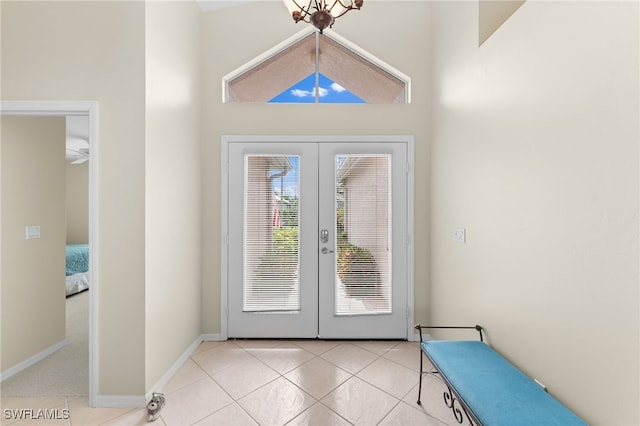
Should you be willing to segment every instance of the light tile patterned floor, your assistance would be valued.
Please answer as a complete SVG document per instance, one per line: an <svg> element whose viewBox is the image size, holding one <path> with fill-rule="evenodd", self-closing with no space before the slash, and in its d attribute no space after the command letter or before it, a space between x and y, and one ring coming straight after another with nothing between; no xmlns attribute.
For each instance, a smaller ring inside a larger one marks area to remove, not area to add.
<svg viewBox="0 0 640 426"><path fill-rule="evenodd" d="M422 406L416 405L420 349L417 343L393 341L232 340L225 342L204 342L162 390L167 401L155 425L181 426L186 425L262 425L266 426L287 425L399 425L404 426L457 424L442 398L444 385L430 374L423 377ZM87 398L2 398L2 425L56 425L79 426L104 425L136 425L146 423L146 409L89 408ZM33 409L50 410L60 419L46 420L16 421L5 411L17 408Z"/></svg>

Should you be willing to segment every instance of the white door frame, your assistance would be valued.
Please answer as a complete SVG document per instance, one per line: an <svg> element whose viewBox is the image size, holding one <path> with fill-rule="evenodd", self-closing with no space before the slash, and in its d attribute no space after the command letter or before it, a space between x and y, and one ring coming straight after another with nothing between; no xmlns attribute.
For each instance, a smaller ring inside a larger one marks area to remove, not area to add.
<svg viewBox="0 0 640 426"><path fill-rule="evenodd" d="M221 212L221 318L221 338L226 340L228 336L228 244L229 237L228 222L228 194L229 144L243 142L273 143L282 142L311 143L368 143L379 142L407 144L407 338L410 342L415 339L414 320L414 241L413 237L414 229L414 137L410 135L388 135L372 136L368 135L358 136L312 136L308 135L300 136L288 135L284 136L236 135L223 135L221 146L221 198L220 202Z"/></svg>
<svg viewBox="0 0 640 426"><path fill-rule="evenodd" d="M89 259L90 265L89 272L91 287L89 295L89 406L95 407L98 387L98 362L97 358L98 350L98 317L97 312L99 290L98 273L99 264L98 243L99 220L98 215L99 198L98 193L98 180L99 176L98 169L98 101L0 101L0 115L13 116L55 116L86 115L89 119L89 249L91 255Z"/></svg>

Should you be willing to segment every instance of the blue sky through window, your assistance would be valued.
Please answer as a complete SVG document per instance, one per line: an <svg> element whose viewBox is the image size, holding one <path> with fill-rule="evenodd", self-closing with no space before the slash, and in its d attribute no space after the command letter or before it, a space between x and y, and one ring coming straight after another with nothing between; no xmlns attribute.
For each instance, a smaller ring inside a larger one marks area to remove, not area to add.
<svg viewBox="0 0 640 426"><path fill-rule="evenodd" d="M269 103L315 103L315 72L270 100ZM362 99L356 96L343 87L335 83L330 79L321 73L319 75L319 103L365 103Z"/></svg>

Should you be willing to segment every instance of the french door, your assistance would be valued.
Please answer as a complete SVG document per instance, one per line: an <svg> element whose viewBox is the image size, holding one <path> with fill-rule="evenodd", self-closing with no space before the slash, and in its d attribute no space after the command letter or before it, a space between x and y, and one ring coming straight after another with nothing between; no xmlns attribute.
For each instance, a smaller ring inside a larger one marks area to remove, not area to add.
<svg viewBox="0 0 640 426"><path fill-rule="evenodd" d="M407 144L394 142L296 143L230 142L228 148L228 291L228 337L287 338L407 338Z"/></svg>

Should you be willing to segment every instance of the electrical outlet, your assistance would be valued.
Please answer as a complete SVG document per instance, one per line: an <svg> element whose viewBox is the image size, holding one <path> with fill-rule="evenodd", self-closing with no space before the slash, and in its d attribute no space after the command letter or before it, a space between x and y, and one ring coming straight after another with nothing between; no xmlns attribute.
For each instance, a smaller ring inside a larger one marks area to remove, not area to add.
<svg viewBox="0 0 640 426"><path fill-rule="evenodd" d="M466 229L464 228L455 228L454 231L453 237L455 242L464 243L466 242Z"/></svg>

